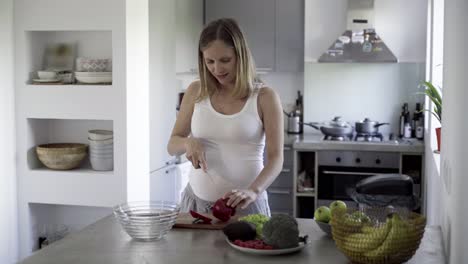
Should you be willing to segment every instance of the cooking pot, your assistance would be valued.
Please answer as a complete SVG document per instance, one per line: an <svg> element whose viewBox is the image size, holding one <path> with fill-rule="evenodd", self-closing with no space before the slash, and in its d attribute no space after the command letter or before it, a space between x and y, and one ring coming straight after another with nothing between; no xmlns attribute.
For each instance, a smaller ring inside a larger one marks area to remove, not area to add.
<svg viewBox="0 0 468 264"><path fill-rule="evenodd" d="M360 134L374 134L378 133L378 128L383 125L389 125L389 123L379 123L376 121L372 121L368 118L365 118L364 120L356 122L355 125L356 132Z"/></svg>
<svg viewBox="0 0 468 264"><path fill-rule="evenodd" d="M332 121L324 122L320 123L316 122L304 123L302 124L310 126L316 129L321 131L325 136L338 137L344 137L353 134L354 128L347 122L341 120L341 117L334 117Z"/></svg>

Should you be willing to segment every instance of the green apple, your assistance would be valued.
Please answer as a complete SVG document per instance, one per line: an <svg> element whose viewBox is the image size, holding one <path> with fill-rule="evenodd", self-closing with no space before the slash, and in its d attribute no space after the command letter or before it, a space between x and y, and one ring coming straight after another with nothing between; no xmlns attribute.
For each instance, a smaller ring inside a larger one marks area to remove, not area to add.
<svg viewBox="0 0 468 264"><path fill-rule="evenodd" d="M335 211L342 210L346 210L347 208L347 204L340 200L336 200L331 203L329 207L332 215L333 215Z"/></svg>
<svg viewBox="0 0 468 264"><path fill-rule="evenodd" d="M371 221L371 219L364 213L360 211L356 211L351 214L351 217L362 222L363 223L370 223Z"/></svg>
<svg viewBox="0 0 468 264"><path fill-rule="evenodd" d="M330 209L326 206L321 206L315 210L314 215L315 220L318 221L327 223L330 221L331 217L331 213Z"/></svg>

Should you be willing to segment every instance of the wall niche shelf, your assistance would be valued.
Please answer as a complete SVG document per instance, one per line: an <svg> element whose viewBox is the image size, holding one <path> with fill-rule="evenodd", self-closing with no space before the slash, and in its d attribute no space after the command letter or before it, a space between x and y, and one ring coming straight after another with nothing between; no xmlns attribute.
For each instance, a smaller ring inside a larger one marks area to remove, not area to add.
<svg viewBox="0 0 468 264"><path fill-rule="evenodd" d="M52 170L47 169L38 159L35 149L37 145L52 143L78 143L89 144L88 139L88 131L92 129L98 129L113 130L113 120L86 120L64 119L50 119L28 118L27 121L27 127L29 127L29 139L27 155L27 162L29 170L38 172L49 171L56 174L72 174L78 170L80 174L84 173L101 175L104 172L92 170L89 161L89 153L78 168L66 171ZM111 172L106 172L103 174L111 174Z"/></svg>
<svg viewBox="0 0 468 264"><path fill-rule="evenodd" d="M89 224L98 220L112 213L112 209L107 207L83 206L58 205L39 203L29 203L28 206L34 216L31 221L33 244L33 251L39 249L40 237L49 239L52 241L65 237L83 228ZM42 243L43 247L46 243Z"/></svg>
<svg viewBox="0 0 468 264"><path fill-rule="evenodd" d="M25 76L26 84L33 85L70 85L60 81L47 82L38 78L37 71L42 70L51 70L60 71L65 70L73 72L82 69L77 69L76 58L82 57L96 59L110 59L109 65L103 70L97 71L108 71L112 72L112 31L101 30L97 31L25 31L25 34L27 58L26 65L29 65L27 76ZM74 78L68 82L74 85L111 85L112 81L110 82L96 84L90 83L78 83Z"/></svg>

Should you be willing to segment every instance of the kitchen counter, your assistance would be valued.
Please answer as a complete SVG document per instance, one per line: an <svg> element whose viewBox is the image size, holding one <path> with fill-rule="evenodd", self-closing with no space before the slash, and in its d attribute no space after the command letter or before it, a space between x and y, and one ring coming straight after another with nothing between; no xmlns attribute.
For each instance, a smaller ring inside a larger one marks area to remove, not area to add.
<svg viewBox="0 0 468 264"><path fill-rule="evenodd" d="M126 234L113 216L108 216L87 227L82 231L71 234L65 238L42 249L20 263L27 264L73 264L77 263L98 264L131 264L164 263L198 263L202 264L213 263L291 263L297 264L304 263L341 263L345 264L349 263L343 254L336 248L333 240L325 235L311 219L298 219L299 226L302 234L309 234L309 244L301 251L293 254L278 256L259 256L246 254L233 249L227 244L221 231L187 229L172 229L163 240L152 242L140 242L134 241ZM413 264L419 263L430 264L436 264L445 263L441 240L441 231L439 227L427 227L424 237L418 250L415 255L408 263Z"/></svg>
<svg viewBox="0 0 468 264"><path fill-rule="evenodd" d="M296 150L305 151L337 150L362 151L396 152L407 153L417 153L421 154L424 153L424 142L416 139L399 139L391 141L387 140L380 142L345 141L325 141L322 134L312 134L314 133L298 135L289 134L285 133L284 144L290 146Z"/></svg>

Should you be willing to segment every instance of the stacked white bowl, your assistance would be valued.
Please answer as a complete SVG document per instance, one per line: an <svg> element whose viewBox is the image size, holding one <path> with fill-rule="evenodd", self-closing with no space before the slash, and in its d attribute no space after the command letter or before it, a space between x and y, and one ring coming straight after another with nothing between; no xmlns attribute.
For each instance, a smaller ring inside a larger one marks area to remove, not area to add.
<svg viewBox="0 0 468 264"><path fill-rule="evenodd" d="M114 159L113 150L114 152L113 143L113 131L107 130L88 130L89 149L89 153L91 165L93 170L102 171L108 171L113 170L113 157Z"/></svg>

